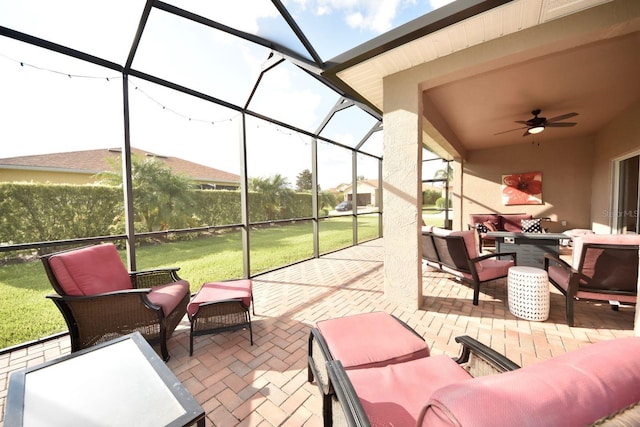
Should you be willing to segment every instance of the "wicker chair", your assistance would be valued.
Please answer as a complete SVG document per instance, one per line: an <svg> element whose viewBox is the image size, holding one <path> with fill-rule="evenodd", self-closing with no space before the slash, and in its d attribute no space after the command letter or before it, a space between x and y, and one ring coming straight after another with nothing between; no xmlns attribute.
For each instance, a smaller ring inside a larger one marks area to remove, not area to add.
<svg viewBox="0 0 640 427"><path fill-rule="evenodd" d="M159 344L162 357L166 362L169 358L166 342L185 315L190 295L188 282L177 277L177 268L131 272L127 271L114 245L110 243L44 255L41 259L50 282L57 294L48 296L56 305L63 315L69 330L73 352L137 331L152 345Z"/></svg>

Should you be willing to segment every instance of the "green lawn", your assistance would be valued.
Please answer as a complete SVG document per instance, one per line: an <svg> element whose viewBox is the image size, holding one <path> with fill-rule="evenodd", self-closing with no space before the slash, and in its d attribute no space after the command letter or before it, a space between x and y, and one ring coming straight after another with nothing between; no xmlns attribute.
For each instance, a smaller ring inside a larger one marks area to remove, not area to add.
<svg viewBox="0 0 640 427"><path fill-rule="evenodd" d="M444 214L442 209L429 206L423 206L422 211L422 218L426 225L430 225L438 227L444 227Z"/></svg>
<svg viewBox="0 0 640 427"><path fill-rule="evenodd" d="M3 265L0 270L0 349L67 330L63 318L53 303L44 296L53 292L40 261ZM137 270L174 266L180 267L180 276L190 282L192 291L197 291L203 282L242 277L242 255L241 236L239 232L229 232L190 240L136 248ZM250 237L252 275L313 256L312 226L310 222L299 222L289 225L281 225L251 230ZM347 216L320 221L320 252L325 253L352 245L352 218ZM358 240L363 241L378 237L377 226L377 216L358 216Z"/></svg>

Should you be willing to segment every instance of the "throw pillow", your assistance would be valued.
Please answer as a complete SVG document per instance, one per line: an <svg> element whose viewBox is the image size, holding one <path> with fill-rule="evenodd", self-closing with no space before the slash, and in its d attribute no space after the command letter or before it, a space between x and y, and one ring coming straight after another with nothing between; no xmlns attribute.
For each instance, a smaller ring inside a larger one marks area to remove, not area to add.
<svg viewBox="0 0 640 427"><path fill-rule="evenodd" d="M486 233L489 231L486 225L482 223L478 223L474 225L476 226L475 227L479 234L480 233Z"/></svg>
<svg viewBox="0 0 640 427"><path fill-rule="evenodd" d="M486 221L482 224L484 224L488 230L489 231L493 232L497 231L497 229L495 225L490 221Z"/></svg>
<svg viewBox="0 0 640 427"><path fill-rule="evenodd" d="M542 231L541 223L541 219L537 219L521 220L522 230L523 233L541 233Z"/></svg>

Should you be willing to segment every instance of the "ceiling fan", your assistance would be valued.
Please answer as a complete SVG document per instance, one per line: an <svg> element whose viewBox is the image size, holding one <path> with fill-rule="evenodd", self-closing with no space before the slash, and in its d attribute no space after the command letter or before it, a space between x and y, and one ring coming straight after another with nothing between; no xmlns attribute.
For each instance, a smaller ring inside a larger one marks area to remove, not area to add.
<svg viewBox="0 0 640 427"><path fill-rule="evenodd" d="M574 112L565 114L548 119L544 117L538 117L542 110L536 109L531 112L534 116L534 117L526 121L515 121L515 123L525 124L525 126L493 134L497 135L521 129L526 129L523 135L524 136L541 133L547 127L571 127L576 125L576 122L561 122L561 121L578 115L579 114Z"/></svg>

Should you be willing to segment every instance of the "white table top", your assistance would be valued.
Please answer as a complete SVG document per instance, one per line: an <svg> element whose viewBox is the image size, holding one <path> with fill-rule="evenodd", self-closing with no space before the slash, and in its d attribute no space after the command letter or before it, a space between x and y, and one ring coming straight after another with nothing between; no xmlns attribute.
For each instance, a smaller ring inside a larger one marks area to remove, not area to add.
<svg viewBox="0 0 640 427"><path fill-rule="evenodd" d="M5 417L5 426L47 427L92 426L144 426L154 427L161 426L188 425L197 421L203 425L204 411L138 332L44 364L13 373L11 377Z"/></svg>
<svg viewBox="0 0 640 427"><path fill-rule="evenodd" d="M528 266L513 266L509 268L510 273L512 270L514 273L523 274L547 274L545 270L540 268Z"/></svg>

